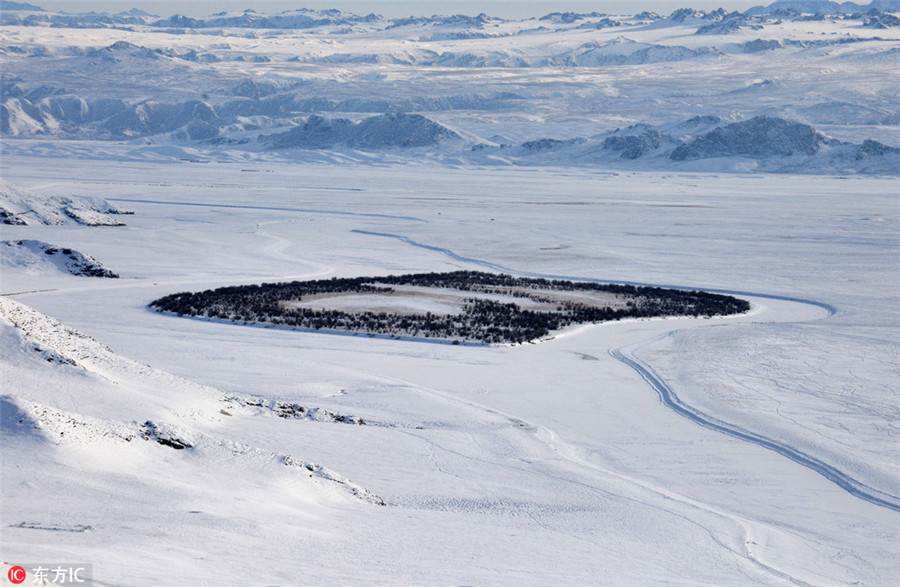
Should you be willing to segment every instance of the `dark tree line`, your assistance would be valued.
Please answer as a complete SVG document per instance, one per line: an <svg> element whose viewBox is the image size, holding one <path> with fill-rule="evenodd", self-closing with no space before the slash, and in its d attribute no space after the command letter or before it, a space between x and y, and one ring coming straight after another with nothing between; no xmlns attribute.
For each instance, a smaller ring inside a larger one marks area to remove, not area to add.
<svg viewBox="0 0 900 587"><path fill-rule="evenodd" d="M153 301L150 306L161 312L250 323L264 323L294 327L495 343L520 343L545 337L551 332L573 324L602 322L634 317L730 315L749 311L750 303L734 297L704 292L649 287L528 278L469 271L379 277L332 278L328 280L302 281L226 287L194 293L176 293ZM550 304L551 310L524 309L516 304L478 298L467 298L459 315L399 314L380 312L349 312L289 306L290 302L300 301L306 296L336 293L382 293L394 291L391 285L442 288L525 298ZM626 307L617 309L578 302L554 300L540 295L549 291L584 292L602 292L615 294L627 300Z"/></svg>

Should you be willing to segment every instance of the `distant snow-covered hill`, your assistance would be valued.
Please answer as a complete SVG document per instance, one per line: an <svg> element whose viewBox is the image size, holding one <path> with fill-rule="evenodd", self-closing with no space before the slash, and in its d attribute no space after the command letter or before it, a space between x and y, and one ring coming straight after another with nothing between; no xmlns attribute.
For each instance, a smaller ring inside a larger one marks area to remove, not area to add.
<svg viewBox="0 0 900 587"><path fill-rule="evenodd" d="M813 1L782 0L767 7L740 12L683 8L662 16L647 11L632 15L557 12L522 20L504 20L484 14L386 19L375 14L361 16L337 10L310 10L221 12L205 18L161 17L135 11L116 14L56 13L10 3L0 19L0 52L5 62L0 82L0 131L12 148L30 150L33 140L44 140L60 149L87 148L86 144L54 141L126 141L120 149L138 158L194 158L203 153L223 160L278 156L301 157L300 151L326 150L347 161L360 161L360 151L401 161L403 147L417 147L414 157L449 162L553 164L666 168L677 166L731 169L724 159L752 160L755 170L827 173L895 173L892 150L900 144L900 21L898 0L878 0L867 5ZM722 120L704 131L684 126L686 120ZM856 152L867 141L884 146Z"/></svg>
<svg viewBox="0 0 900 587"><path fill-rule="evenodd" d="M690 160L734 155L756 157L790 156L796 153L810 155L817 153L822 146L837 143L809 126L793 121L767 117L758 117L747 121L735 123L716 128L696 137L674 150L670 156L673 160Z"/></svg>
<svg viewBox="0 0 900 587"><path fill-rule="evenodd" d="M0 222L9 225L49 225L78 224L90 226L122 226L125 224L114 216L131 213L100 198L46 196L35 193L0 179Z"/></svg>
<svg viewBox="0 0 900 587"><path fill-rule="evenodd" d="M900 149L871 140L858 144L837 140L805 124L791 120L762 116L740 122L731 122L712 116L702 116L685 121L656 126L638 124L587 139L579 138L565 140L547 139L526 142L518 146L478 146L472 153L473 160L484 161L500 158L511 163L534 165L583 165L647 169L664 169L693 168L692 162L703 162L703 169L733 170L737 169L802 173L862 173L895 174L900 168Z"/></svg>
<svg viewBox="0 0 900 587"><path fill-rule="evenodd" d="M339 146L356 149L368 150L395 147L423 147L432 146L446 139L461 138L456 133L420 115L414 114L385 114L379 116L368 118L358 123L345 119L326 119L319 116L311 116L305 123L285 132L265 137L265 142L278 149L290 148L327 149Z"/></svg>

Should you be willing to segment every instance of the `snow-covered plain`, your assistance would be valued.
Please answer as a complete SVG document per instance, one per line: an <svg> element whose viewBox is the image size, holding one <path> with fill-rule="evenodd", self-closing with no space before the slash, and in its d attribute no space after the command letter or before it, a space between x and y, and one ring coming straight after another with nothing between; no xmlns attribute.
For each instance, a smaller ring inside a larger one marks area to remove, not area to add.
<svg viewBox="0 0 900 587"><path fill-rule="evenodd" d="M2 563L63 561L91 563L97 584L825 584L890 585L899 574L900 467L897 437L900 243L897 171L801 175L736 171L757 168L752 158L707 159L693 171L672 165L566 165L563 157L524 167L501 159L463 157L440 146L267 151L259 144L204 143L172 129L110 140L83 124L3 134L2 178L49 203L85 195L134 212L124 226L2 225L2 240L49 243L81 252L119 275L118 280L75 276L53 264L4 263L0 285L0 360L2 364ZM782 59L734 54L700 66L652 64L496 68L276 59L278 43L358 54L436 32L440 25L304 30L196 29L183 35L149 27L76 29L5 25L0 30L5 45L44 47L50 55L3 58L25 90L53 79L82 95L177 101L222 82L304 80L304 91L347 100L371 93L410 103L431 92L483 94L511 82L528 96L499 110L414 110L455 130L456 140L594 136L605 122L671 124L675 118L741 109L734 121L843 98L888 112L887 118L838 124L842 139L859 143L868 137L896 145L897 31L863 28L860 20L785 21L763 30L781 38L851 32L881 39L816 49L809 70L790 70L805 59L786 48ZM166 294L242 283L455 270L458 268L731 291L752 301L751 313L730 318L629 321L576 328L537 344L484 347L311 333L182 318L152 312L145 304ZM141 45L273 56L271 60L181 64L171 78L133 68L130 79L111 77L118 61L79 61L98 87L80 79L68 47L104 48L119 39ZM559 25L559 29L507 37L562 52L601 30ZM710 43L694 30L671 22L632 25L635 41ZM703 99L678 93L694 83L708 89ZM550 22L496 23L512 32Z"/></svg>
<svg viewBox="0 0 900 587"><path fill-rule="evenodd" d="M122 276L117 281L3 271L3 290L14 298L99 341L130 362L91 367L91 352L64 351L77 365L51 361L28 345L61 352L50 337L4 327L4 387L11 396L4 410L4 558L36 558L50 545L70 558L93 561L96 576L124 584L152 563L156 577L206 576L215 584L253 570L256 582L329 581L571 583L607 578L612 582L848 582L883 583L896 574L897 511L868 503L779 454L698 426L664 407L641 378L606 352L678 331L637 353L670 381L682 398L717 417L795 445L889 495L897 493L894 287L897 214L893 180L820 178L812 182L777 176L614 176L579 172L428 169L427 187L417 180L423 170L277 166L251 176L232 165L127 165L58 160L52 167L9 157L4 173L33 190L62 194L75 188L126 204L136 212L111 240L106 229L59 226L5 228L11 239L39 230L43 239L86 250ZM752 315L729 319L632 322L583 328L538 345L473 348L236 326L163 316L144 307L161 293L264 280L472 267L443 254L354 230L389 232L522 271L739 290L812 299L836 306L837 315L804 303L756 298ZM222 399L233 394L290 402L363 418L370 426L279 419L262 411L237 410ZM385 500L386 508L356 499L339 484L311 481L278 463L279 454L324 465ZM122 442L147 420L171 426L195 448L182 451L143 441ZM46 436L16 422L11 404L34 415L51 409ZM54 528L88 524L92 531L76 533L8 527L24 521Z"/></svg>

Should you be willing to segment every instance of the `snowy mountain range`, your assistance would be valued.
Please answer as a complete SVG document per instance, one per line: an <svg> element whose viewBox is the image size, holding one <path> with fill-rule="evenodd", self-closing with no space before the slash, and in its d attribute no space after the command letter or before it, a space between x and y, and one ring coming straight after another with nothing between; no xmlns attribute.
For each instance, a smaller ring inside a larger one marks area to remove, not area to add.
<svg viewBox="0 0 900 587"><path fill-rule="evenodd" d="M131 141L137 154L148 145L171 145L171 156L184 159L205 151L214 158L296 156L296 149L326 151L340 157L362 152L415 150L415 159L471 160L474 146L479 163L558 164L564 155L580 165L674 168L696 160L723 159L722 169L732 169L734 157L760 161L758 169L821 173L886 173L896 168L895 148L899 145L897 87L892 75L875 80L867 73L900 64L900 30L896 2L882 1L866 5L779 1L763 9L738 12L680 9L665 17L649 13L617 17L598 13L551 13L531 20L509 21L486 16L439 16L388 20L378 16L303 9L268 15L256 12L220 13L207 18L159 17L135 11L117 14L51 13L26 5L5 3L0 51L8 64L0 88L0 130L6 138ZM682 121L718 118L729 139L698 135ZM829 67L835 80L811 86L803 71ZM829 136L797 149L788 148L800 128L808 136ZM553 149L509 148L550 138L566 143ZM719 72L723 82L711 91L704 89L704 71ZM647 124L655 130L625 136L618 128ZM765 77L747 84L747 69ZM84 82L88 80L118 80L111 85ZM872 81L863 86L852 81L863 76ZM524 74L536 83L513 81ZM72 31L52 39L46 33Z"/></svg>

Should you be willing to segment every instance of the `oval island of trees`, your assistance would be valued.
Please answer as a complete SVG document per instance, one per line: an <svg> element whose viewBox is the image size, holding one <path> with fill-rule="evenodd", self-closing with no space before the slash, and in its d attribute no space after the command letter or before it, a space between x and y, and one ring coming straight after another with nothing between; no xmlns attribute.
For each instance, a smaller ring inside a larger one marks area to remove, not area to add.
<svg viewBox="0 0 900 587"><path fill-rule="evenodd" d="M251 324L265 324L314 330L353 332L401 337L427 338L470 343L521 343L546 337L551 333L575 324L604 322L630 318L674 316L720 316L747 312L751 306L747 301L729 296L697 291L532 278L468 271L427 273L380 277L360 277L225 287L193 293L175 293L149 303L157 311L189 316Z"/></svg>

